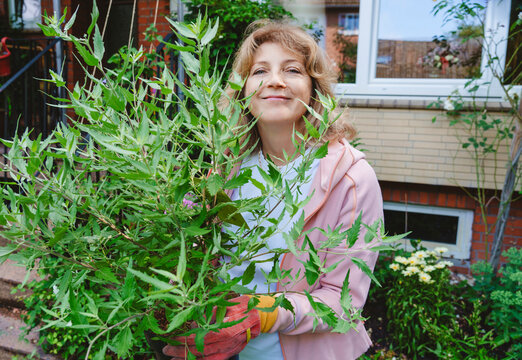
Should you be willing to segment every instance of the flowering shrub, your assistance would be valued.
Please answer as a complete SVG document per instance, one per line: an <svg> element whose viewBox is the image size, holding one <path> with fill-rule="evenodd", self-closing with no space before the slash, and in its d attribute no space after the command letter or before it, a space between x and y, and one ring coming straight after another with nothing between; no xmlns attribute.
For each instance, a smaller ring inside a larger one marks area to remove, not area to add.
<svg viewBox="0 0 522 360"><path fill-rule="evenodd" d="M389 266L391 270L391 281L392 285L386 293L386 303L388 322L387 326L394 345L400 351L411 357L423 356L428 353L430 347L435 347L436 339L431 338L425 330L427 324L441 324L448 323L454 316L451 293L447 290L450 286L450 272L448 268L452 263L441 259L441 255L448 249L440 247L433 251L419 250L410 253L406 252L401 256L396 256Z"/></svg>
<svg viewBox="0 0 522 360"><path fill-rule="evenodd" d="M400 272L404 277L413 279L413 281L418 281L422 283L431 284L435 282L435 279L438 279L447 273L447 267L452 265L452 263L448 261L440 260L440 255L447 251L447 249L443 247L438 247L433 251L419 250L411 254L411 256L407 258L403 256L397 256L389 266L391 270Z"/></svg>

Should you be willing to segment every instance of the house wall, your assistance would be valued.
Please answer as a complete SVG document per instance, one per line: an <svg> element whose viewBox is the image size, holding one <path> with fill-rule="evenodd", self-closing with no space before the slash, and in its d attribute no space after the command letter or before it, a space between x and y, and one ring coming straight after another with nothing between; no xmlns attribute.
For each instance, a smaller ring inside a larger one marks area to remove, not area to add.
<svg viewBox="0 0 522 360"><path fill-rule="evenodd" d="M377 107L351 107L348 111L350 119L357 129L361 144L359 148L364 149L368 160L374 169L380 182L384 201L471 210L474 214L469 260L456 262L458 270L469 273L469 265L480 260L485 260L490 252L494 229L493 225L497 217L499 192L502 187L505 173L504 166L508 157L509 143L505 142L498 152L496 158L492 155L482 164L487 175L485 184L486 192L488 230L483 220L479 205L470 195L476 195L477 182L475 178L474 163L468 151L463 149L458 138L466 137L461 127L449 125L449 121L442 112L433 110ZM512 246L522 247L522 198L515 193L504 237L503 251ZM499 118L508 118L505 113L498 112L493 114ZM437 122L432 122L433 116L437 116Z"/></svg>
<svg viewBox="0 0 522 360"><path fill-rule="evenodd" d="M450 121L442 112L424 109L359 108L349 109L349 118L356 127L369 159L375 169L380 180L387 181L424 184L429 185L460 186L468 188L477 188L477 182L475 172L475 164L470 153L473 148L463 149L459 141L466 141L468 136L462 125L450 126ZM508 158L509 142L505 141L498 150L496 156L492 154L479 166L483 167L486 175L485 180L481 187L492 189L501 189L505 173L505 166ZM502 113L492 114L501 119L508 119L506 115ZM493 138L492 130L487 138ZM433 117L437 117L436 122L432 121Z"/></svg>

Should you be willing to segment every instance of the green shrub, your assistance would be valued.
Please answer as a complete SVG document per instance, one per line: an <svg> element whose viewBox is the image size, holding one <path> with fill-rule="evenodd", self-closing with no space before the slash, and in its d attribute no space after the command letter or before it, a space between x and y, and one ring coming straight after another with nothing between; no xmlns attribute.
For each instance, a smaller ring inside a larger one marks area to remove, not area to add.
<svg viewBox="0 0 522 360"><path fill-rule="evenodd" d="M489 263L484 262L476 263L471 267L475 277L475 288L484 298L489 311L488 324L494 328L499 340L510 346L507 354L508 358L518 359L522 357L522 347L520 343L522 339L522 331L521 327L522 319L522 249L513 247L502 253L507 258L507 262L499 271L499 276L494 275L493 269Z"/></svg>
<svg viewBox="0 0 522 360"><path fill-rule="evenodd" d="M445 261L440 261L440 255L445 249L441 248L436 251L419 250L408 254L410 256L396 256L389 267L392 271L392 282L387 294L386 303L388 322L387 326L394 348L416 359L425 355L428 351L428 347L436 345L435 341L426 330L426 324L448 324L454 317L454 309L452 305L452 297L449 291L450 272L447 267L452 263Z"/></svg>

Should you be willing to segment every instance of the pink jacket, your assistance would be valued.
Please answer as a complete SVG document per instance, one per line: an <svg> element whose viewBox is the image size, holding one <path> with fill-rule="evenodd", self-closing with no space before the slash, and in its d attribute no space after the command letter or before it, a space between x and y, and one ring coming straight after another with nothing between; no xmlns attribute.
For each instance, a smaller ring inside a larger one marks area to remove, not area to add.
<svg viewBox="0 0 522 360"><path fill-rule="evenodd" d="M383 209L381 191L374 171L364 159L364 154L352 147L346 140L332 142L329 146L329 151L326 157L322 159L311 186L313 196L304 209L305 219L305 230L316 227L322 228L343 226L343 229L350 227L361 211L363 224L371 224L383 217ZM326 360L355 359L366 352L371 343L363 324L359 323L356 329L344 334L330 332L327 324L319 324L313 332L313 318L304 315L313 311L305 295L288 293L287 298L293 303L296 313L295 317L290 311L280 308L276 322L270 332L278 331L284 358L288 360ZM345 255L319 253L328 266L344 259L335 270L323 276L310 288L305 279L285 286L278 284L278 291L288 290L302 292L306 290L338 312L342 312L340 305L340 295L343 281L348 269L350 269L349 282L353 305L361 309L365 303L371 280L351 261L347 261ZM304 275L304 267L293 254L287 252L281 262L281 269L290 269L294 276L300 270ZM361 250L353 255L363 259L373 270L378 254L367 250ZM324 238L317 230L308 235L316 248ZM361 237L351 250L360 249L364 242ZM303 239L297 241L298 249Z"/></svg>

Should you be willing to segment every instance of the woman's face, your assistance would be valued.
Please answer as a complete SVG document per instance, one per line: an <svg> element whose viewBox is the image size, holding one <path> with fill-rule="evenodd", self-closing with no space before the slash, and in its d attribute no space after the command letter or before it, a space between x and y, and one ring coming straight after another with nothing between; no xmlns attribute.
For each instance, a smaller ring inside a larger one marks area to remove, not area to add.
<svg viewBox="0 0 522 360"><path fill-rule="evenodd" d="M304 104L310 104L312 88L312 81L306 70L304 63L304 58L300 55L289 51L277 43L269 42L261 44L255 53L252 66L244 88L247 96L254 93L249 106L250 113L258 120L258 126L296 124L296 129L306 111Z"/></svg>

